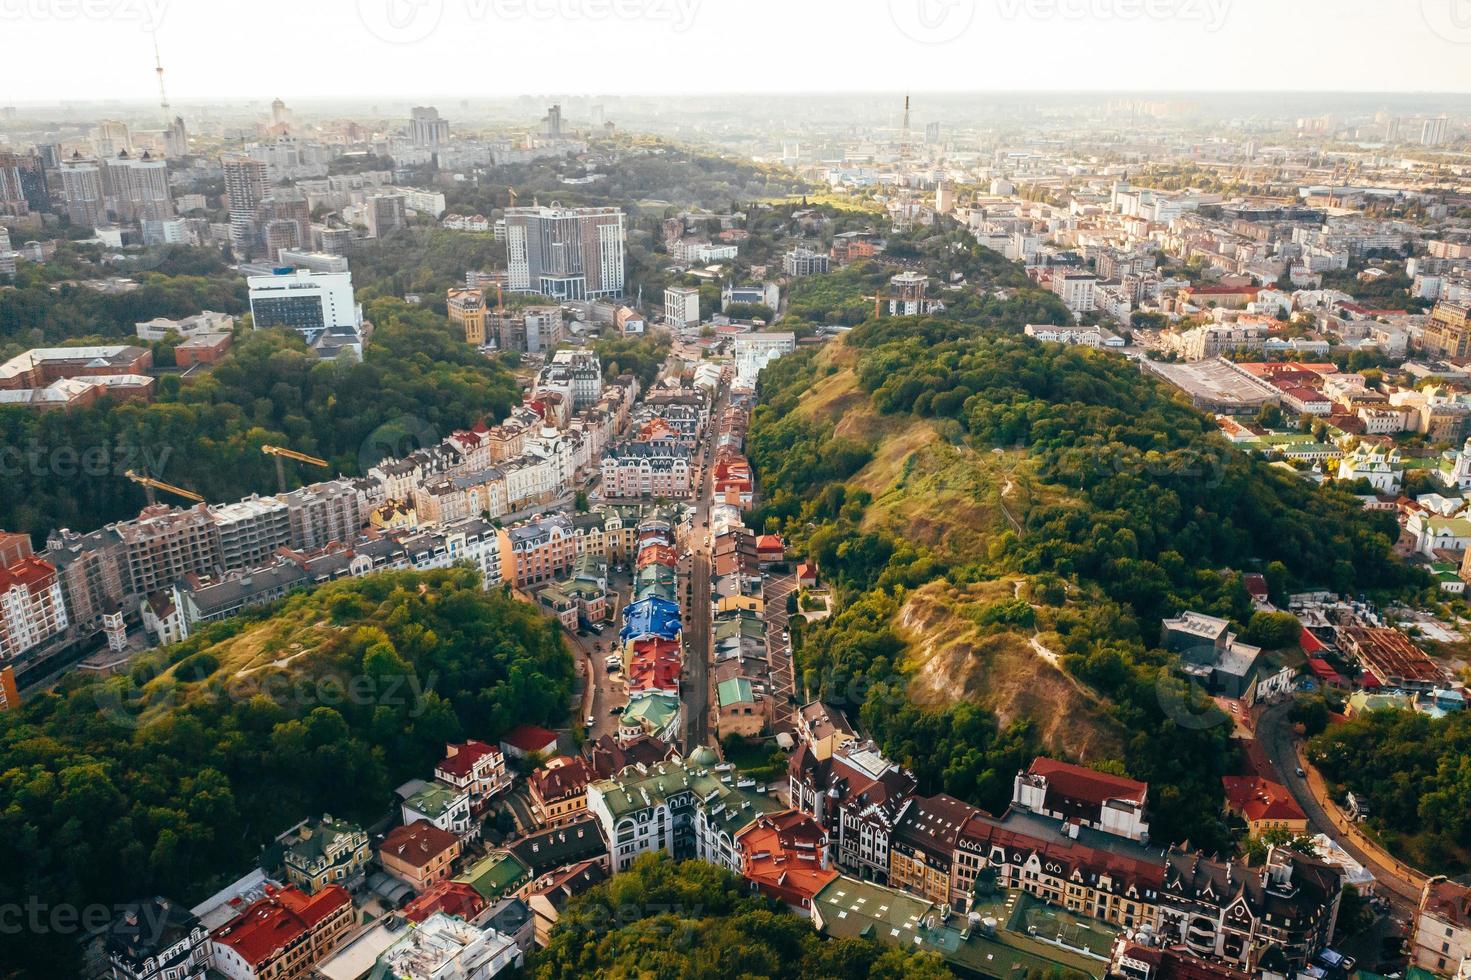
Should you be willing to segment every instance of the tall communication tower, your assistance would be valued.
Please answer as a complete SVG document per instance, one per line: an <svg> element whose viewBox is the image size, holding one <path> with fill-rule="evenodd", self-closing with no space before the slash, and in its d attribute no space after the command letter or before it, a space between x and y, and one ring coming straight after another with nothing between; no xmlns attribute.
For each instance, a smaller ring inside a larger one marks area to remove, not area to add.
<svg viewBox="0 0 1471 980"><path fill-rule="evenodd" d="M164 81L164 69L162 65L155 30L153 34L153 43L155 54L155 70L158 82L160 97L160 103L166 126L170 121L170 107L166 93Z"/></svg>

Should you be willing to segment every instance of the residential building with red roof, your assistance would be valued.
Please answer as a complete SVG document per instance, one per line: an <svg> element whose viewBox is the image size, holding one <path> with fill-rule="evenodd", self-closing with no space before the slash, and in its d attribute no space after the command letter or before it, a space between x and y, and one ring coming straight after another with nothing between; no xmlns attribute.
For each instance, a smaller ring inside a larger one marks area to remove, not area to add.
<svg viewBox="0 0 1471 980"><path fill-rule="evenodd" d="M54 565L38 557L28 554L7 566L0 566L0 665L9 662L64 630L68 624L63 594Z"/></svg>
<svg viewBox="0 0 1471 980"><path fill-rule="evenodd" d="M1141 782L1038 756L1027 771L1018 773L1014 781L1013 804L1033 812L1133 840L1148 840L1148 825L1143 818L1149 786Z"/></svg>
<svg viewBox="0 0 1471 980"><path fill-rule="evenodd" d="M1278 783L1255 776L1223 776L1222 781L1226 796L1226 809L1243 817L1252 836L1258 836L1270 829L1282 829L1294 834L1307 833L1308 823L1306 815L1285 787Z"/></svg>
<svg viewBox="0 0 1471 980"><path fill-rule="evenodd" d="M528 789L533 812L542 824L553 824L574 818L586 810L586 788L592 777L591 770L581 757L557 756L528 776Z"/></svg>
<svg viewBox="0 0 1471 980"><path fill-rule="evenodd" d="M1258 286L1235 286L1204 285L1189 287L1180 291L1181 298L1198 307L1212 306L1227 309L1243 309L1256 299L1262 288Z"/></svg>
<svg viewBox="0 0 1471 980"><path fill-rule="evenodd" d="M346 938L355 925L355 913L349 893L340 886L330 884L312 896L292 887L281 889L268 887L265 896L245 907L236 917L214 931L211 937L214 969L232 980L296 980L309 975L312 968Z"/></svg>
<svg viewBox="0 0 1471 980"><path fill-rule="evenodd" d="M639 550L636 561L636 568L641 569L651 564L662 564L672 568L677 565L677 556L674 548L661 544L652 544Z"/></svg>
<svg viewBox="0 0 1471 980"><path fill-rule="evenodd" d="M550 755L557 751L557 733L536 725L522 724L510 730L500 740L500 747L505 755L517 758L524 758L535 754Z"/></svg>
<svg viewBox="0 0 1471 980"><path fill-rule="evenodd" d="M650 767L667 760L679 758L678 750L674 745L652 737L643 735L621 742L610 734L605 734L594 741L586 743L583 747L583 753L596 779L609 779L630 766L639 765Z"/></svg>
<svg viewBox="0 0 1471 980"><path fill-rule="evenodd" d="M445 758L438 763L434 771L435 778L451 786L468 792L472 813L477 816L487 809L493 797L512 788L512 776L506 766L504 754L499 748L476 740L470 740L464 743L447 745Z"/></svg>
<svg viewBox="0 0 1471 980"><path fill-rule="evenodd" d="M753 890L782 902L798 914L809 915L813 898L840 873L829 865L827 832L808 815L796 810L762 815L734 837L742 857L742 874Z"/></svg>
<svg viewBox="0 0 1471 980"><path fill-rule="evenodd" d="M1014 807L999 819L978 812L970 817L955 836L955 854L952 866L952 894L963 896L972 894L983 869L995 874L998 887L1020 889L1044 901L1127 928L1153 921L1164 877L1164 862L1158 852L1139 842L1073 824L1061 835L1051 820Z"/></svg>
<svg viewBox="0 0 1471 980"><path fill-rule="evenodd" d="M385 871L421 892L438 882L448 879L456 861L462 853L462 843L456 834L435 826L427 820L420 820L413 823L397 827L386 836L379 849L379 860Z"/></svg>
<svg viewBox="0 0 1471 980"><path fill-rule="evenodd" d="M683 666L679 640L667 640L657 637L647 637L633 641L625 668L625 683L629 694L648 691L679 694L681 668Z"/></svg>
<svg viewBox="0 0 1471 980"><path fill-rule="evenodd" d="M442 880L432 885L422 894L403 906L400 912L408 922L420 923L438 911L471 922L486 909L486 902L472 886L465 882L450 880Z"/></svg>

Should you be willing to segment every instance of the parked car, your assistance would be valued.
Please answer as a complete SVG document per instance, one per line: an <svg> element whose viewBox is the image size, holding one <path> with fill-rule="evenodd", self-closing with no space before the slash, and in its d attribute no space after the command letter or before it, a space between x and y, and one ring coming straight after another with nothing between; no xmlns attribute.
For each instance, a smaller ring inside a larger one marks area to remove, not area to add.
<svg viewBox="0 0 1471 980"><path fill-rule="evenodd" d="M587 715L585 719L585 726L588 728L592 728L595 724L595 716L591 715Z"/></svg>

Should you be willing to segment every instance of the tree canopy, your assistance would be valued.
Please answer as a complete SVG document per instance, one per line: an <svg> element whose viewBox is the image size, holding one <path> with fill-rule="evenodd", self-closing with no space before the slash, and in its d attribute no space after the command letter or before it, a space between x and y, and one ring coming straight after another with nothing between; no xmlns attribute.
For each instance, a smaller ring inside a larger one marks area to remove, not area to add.
<svg viewBox="0 0 1471 980"><path fill-rule="evenodd" d="M124 469L138 469L219 502L278 489L273 462L259 451L262 444L282 445L329 460L333 471L286 469L296 485L341 473L355 476L387 454L399 454L440 439L483 418L501 420L520 397L510 373L456 339L440 318L396 300L380 300L369 308L377 329L362 361L320 361L288 330L250 332L210 374L181 384L175 378L161 378L158 398L153 404L104 402L70 412L35 412L22 408L0 408L0 442L20 455L6 460L8 492L0 502L0 528L42 536L58 526L84 530L134 516L146 500L141 489L123 478Z"/></svg>
<svg viewBox="0 0 1471 980"><path fill-rule="evenodd" d="M501 590L484 592L475 571L458 567L443 571L387 573L339 582L294 595L248 617L209 624L182 643L136 656L123 676L102 680L71 677L55 692L33 695L17 709L0 713L0 904L109 905L159 893L193 904L244 872L265 844L299 820L326 812L371 824L391 805L393 786L430 772L447 742L472 737L492 742L516 723L558 723L565 715L574 667L555 622ZM6 961L23 976L71 975L77 936L52 931L7 937Z"/></svg>
<svg viewBox="0 0 1471 980"><path fill-rule="evenodd" d="M753 895L740 878L717 866L697 861L672 862L659 855L643 855L628 870L571 901L552 930L548 947L534 958L537 980L578 980L585 977L673 980L722 980L727 977L872 979L877 980L945 980L954 976L936 953L914 953L870 940L821 939L807 919L796 916L770 899Z"/></svg>

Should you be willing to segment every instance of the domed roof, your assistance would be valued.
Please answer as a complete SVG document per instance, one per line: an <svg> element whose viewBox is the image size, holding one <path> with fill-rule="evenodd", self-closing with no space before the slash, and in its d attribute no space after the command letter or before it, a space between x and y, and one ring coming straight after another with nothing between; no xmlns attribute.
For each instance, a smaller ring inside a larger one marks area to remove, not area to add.
<svg viewBox="0 0 1471 980"><path fill-rule="evenodd" d="M700 745L691 752L688 757L689 762L696 765L705 766L712 766L718 763L718 758L713 749L705 745Z"/></svg>

